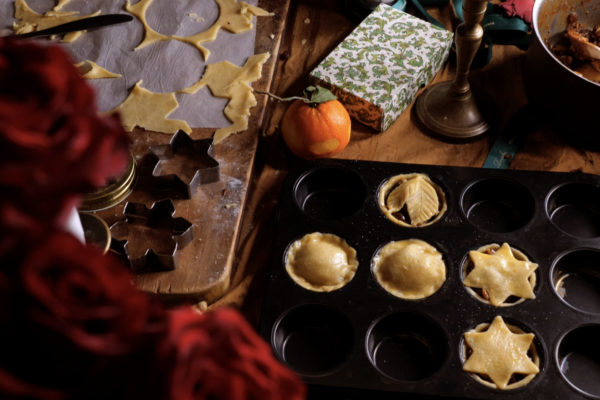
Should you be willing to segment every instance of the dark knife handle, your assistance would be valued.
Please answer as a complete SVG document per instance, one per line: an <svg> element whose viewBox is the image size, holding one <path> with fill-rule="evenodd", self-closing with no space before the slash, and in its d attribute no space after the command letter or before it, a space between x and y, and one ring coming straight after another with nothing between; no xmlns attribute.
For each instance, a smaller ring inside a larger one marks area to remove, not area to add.
<svg viewBox="0 0 600 400"><path fill-rule="evenodd" d="M80 31L85 31L106 26L128 22L133 20L132 15L120 14L110 14L108 15L102 15L74 21L43 30L20 35L14 35L8 36L12 39L28 39L36 37L40 37L65 34Z"/></svg>

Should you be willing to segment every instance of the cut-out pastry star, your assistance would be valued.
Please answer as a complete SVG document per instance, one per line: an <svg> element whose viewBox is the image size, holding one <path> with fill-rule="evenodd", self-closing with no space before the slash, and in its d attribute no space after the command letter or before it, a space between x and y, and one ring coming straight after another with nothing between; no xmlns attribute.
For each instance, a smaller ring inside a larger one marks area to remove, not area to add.
<svg viewBox="0 0 600 400"><path fill-rule="evenodd" d="M257 102L250 84L261 78L263 64L270 58L270 52L251 56L241 68L227 61L208 65L202 79L195 84L180 91L180 93L193 94L203 87L208 86L215 97L231 99L224 111L225 116L234 124L227 127L219 129L214 134L214 145L231 135L248 129L248 118L250 114L250 108L256 106Z"/></svg>
<svg viewBox="0 0 600 400"><path fill-rule="evenodd" d="M142 82L141 80L136 83L134 88L124 102L112 110L107 113L120 112L121 120L125 130L131 132L136 125L151 131L173 134L181 130L189 134L193 131L185 120L172 120L167 118L179 105L174 93L155 93L141 87Z"/></svg>
<svg viewBox="0 0 600 400"><path fill-rule="evenodd" d="M482 289L486 290L490 297L490 303L495 306L501 305L506 299L512 295L527 299L534 299L535 297L529 279L532 273L537 269L538 265L531 262L517 260L514 256L509 245L504 243L498 251L491 255L472 250L469 254L474 266L474 268L464 280L464 285L469 287Z"/></svg>
<svg viewBox="0 0 600 400"><path fill-rule="evenodd" d="M539 368L528 358L527 353L535 336L533 333L523 334L512 333L506 325L501 317L497 316L486 332L468 332L464 334L465 340L473 352L463 367L463 371L488 375L499 389L505 389L511 377L515 373L528 375L539 373Z"/></svg>

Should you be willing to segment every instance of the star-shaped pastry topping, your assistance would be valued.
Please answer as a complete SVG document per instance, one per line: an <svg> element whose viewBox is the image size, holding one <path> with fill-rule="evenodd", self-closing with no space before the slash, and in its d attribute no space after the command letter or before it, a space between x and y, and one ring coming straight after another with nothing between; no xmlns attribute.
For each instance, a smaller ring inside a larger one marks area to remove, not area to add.
<svg viewBox="0 0 600 400"><path fill-rule="evenodd" d="M538 265L531 262L517 260L514 256L509 245L504 243L498 251L491 255L472 250L469 254L475 268L470 272L463 282L465 286L483 289L490 295L490 303L495 306L501 305L506 299L512 295L527 299L534 299L535 297L529 279L532 273L537 269Z"/></svg>
<svg viewBox="0 0 600 400"><path fill-rule="evenodd" d="M501 317L497 316L486 332L468 332L464 334L466 342L474 352L463 366L463 371L488 375L499 389L505 389L511 377L515 373L528 375L539 373L539 368L526 356L535 336L533 333L523 334L512 333L506 325Z"/></svg>

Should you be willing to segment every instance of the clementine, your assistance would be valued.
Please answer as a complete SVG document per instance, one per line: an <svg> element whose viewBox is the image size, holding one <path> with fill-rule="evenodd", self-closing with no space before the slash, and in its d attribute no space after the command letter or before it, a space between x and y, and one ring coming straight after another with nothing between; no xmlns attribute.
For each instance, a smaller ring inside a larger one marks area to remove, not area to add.
<svg viewBox="0 0 600 400"><path fill-rule="evenodd" d="M307 160L331 157L341 152L349 144L351 129L350 115L338 100L333 100L320 103L309 103L297 99L288 109L283 118L281 125L282 132L285 142L292 152L299 157Z"/></svg>

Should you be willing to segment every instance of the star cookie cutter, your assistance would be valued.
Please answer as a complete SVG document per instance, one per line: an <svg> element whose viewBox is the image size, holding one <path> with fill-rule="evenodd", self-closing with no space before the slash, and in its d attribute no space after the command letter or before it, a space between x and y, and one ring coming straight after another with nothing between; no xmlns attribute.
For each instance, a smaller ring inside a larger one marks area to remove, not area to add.
<svg viewBox="0 0 600 400"><path fill-rule="evenodd" d="M155 202L149 209L143 204L130 202L126 204L123 213L127 219L113 224L110 228L112 238L111 249L117 253L126 256L133 271L137 273L161 270L174 270L178 266L179 252L194 240L193 229L193 224L181 217L172 218L176 208L170 199ZM172 242L161 240L160 235L156 234L147 241L145 249L141 255L139 249L131 249L130 235L135 234L132 225L144 231L151 230L157 232L168 231ZM156 268L157 264L163 268Z"/></svg>
<svg viewBox="0 0 600 400"><path fill-rule="evenodd" d="M197 191L200 185L218 182L220 179L220 165L214 158L214 148L212 139L193 140L189 135L180 130L173 137L169 144L152 146L150 150L158 159L153 171L152 176L155 183L155 189L159 191L175 191L180 192L185 195L187 199L191 199ZM186 153L187 158L194 160L190 162L192 168L195 168L195 174L186 177L175 174L165 173L167 163L175 158L177 154L183 154Z"/></svg>

